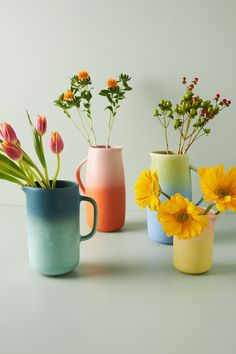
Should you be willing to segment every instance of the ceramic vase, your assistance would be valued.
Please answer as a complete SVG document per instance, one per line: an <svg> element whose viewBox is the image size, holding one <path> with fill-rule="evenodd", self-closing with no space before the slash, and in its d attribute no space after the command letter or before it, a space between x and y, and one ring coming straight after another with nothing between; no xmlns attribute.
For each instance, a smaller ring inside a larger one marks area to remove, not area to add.
<svg viewBox="0 0 236 354"><path fill-rule="evenodd" d="M166 153L166 151L158 151L150 153L151 159L151 171L158 170L159 182L162 190L170 196L178 192L192 201L192 191L191 174L191 170L196 171L196 169L190 164L188 155L184 154L180 155L173 152ZM147 209L147 225L149 238L154 241L166 244L173 244L173 237L167 237L165 233L162 229L162 226L157 219L156 212L149 209ZM160 197L161 201L163 201L167 198L162 195ZM201 203L201 199L197 204Z"/></svg>
<svg viewBox="0 0 236 354"><path fill-rule="evenodd" d="M180 271L189 274L201 274L209 271L212 265L213 259L213 250L214 234L215 222L217 217L211 213L208 217L208 225L201 234L189 240L178 239L175 235L174 237L173 248L173 263L175 268Z"/></svg>
<svg viewBox="0 0 236 354"><path fill-rule="evenodd" d="M76 173L77 181L82 192L96 201L98 209L98 225L97 230L101 232L110 232L120 230L125 222L126 199L125 190L125 180L122 156L122 148L114 146L109 147L103 146L99 146L95 147L89 147L88 157L81 162L78 167ZM90 204L86 203L86 212L88 225L91 225L93 221L93 210ZM87 163L85 184L83 184L81 177L81 168L86 163Z"/></svg>
<svg viewBox="0 0 236 354"><path fill-rule="evenodd" d="M57 181L56 188L52 189L48 189L28 187L23 187L26 196L27 214L27 233L29 256L30 265L34 269L43 274L52 276L64 274L72 271L78 266L80 257L80 242L90 239L95 233L97 221L97 209L95 201L89 197L81 196L77 184L69 181ZM94 215L91 232L85 236L81 236L80 231L80 204L83 200L91 204L94 211Z"/></svg>

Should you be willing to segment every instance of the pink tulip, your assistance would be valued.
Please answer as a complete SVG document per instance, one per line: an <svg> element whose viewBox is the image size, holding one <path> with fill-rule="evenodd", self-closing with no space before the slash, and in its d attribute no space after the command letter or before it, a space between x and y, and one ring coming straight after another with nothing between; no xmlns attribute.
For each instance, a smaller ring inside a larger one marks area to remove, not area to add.
<svg viewBox="0 0 236 354"><path fill-rule="evenodd" d="M60 154L63 151L64 145L63 141L60 134L56 131L54 131L51 133L50 144L50 148L52 152L56 154Z"/></svg>
<svg viewBox="0 0 236 354"><path fill-rule="evenodd" d="M2 141L2 147L4 151L9 158L13 160L20 161L22 159L23 155L23 153L21 149L15 144L8 141L4 141L3 143Z"/></svg>
<svg viewBox="0 0 236 354"><path fill-rule="evenodd" d="M47 121L45 116L42 116L38 115L36 119L36 126L35 128L37 132L40 136L42 136L46 133L47 127Z"/></svg>
<svg viewBox="0 0 236 354"><path fill-rule="evenodd" d="M19 141L15 132L13 128L8 123L4 122L2 123L0 123L0 134L2 138L8 142L13 143L18 143Z"/></svg>

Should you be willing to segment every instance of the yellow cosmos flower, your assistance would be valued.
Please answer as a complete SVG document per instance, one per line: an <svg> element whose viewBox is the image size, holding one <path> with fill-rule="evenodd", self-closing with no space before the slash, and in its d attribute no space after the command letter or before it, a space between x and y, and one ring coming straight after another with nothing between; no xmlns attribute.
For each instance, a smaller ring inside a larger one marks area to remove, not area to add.
<svg viewBox="0 0 236 354"><path fill-rule="evenodd" d="M82 71L80 72L79 72L77 76L79 80L83 80L88 78L90 76L88 72L86 71Z"/></svg>
<svg viewBox="0 0 236 354"><path fill-rule="evenodd" d="M158 178L158 173L156 169L153 173L151 170L147 169L148 170L145 170L140 174L138 179L135 185L136 203L141 207L145 209L148 205L151 211L157 210L158 207L160 203L159 196L160 194L160 190Z"/></svg>
<svg viewBox="0 0 236 354"><path fill-rule="evenodd" d="M113 79L109 79L107 82L108 88L113 88L117 86L118 84L117 80Z"/></svg>
<svg viewBox="0 0 236 354"><path fill-rule="evenodd" d="M215 201L217 209L221 212L223 212L228 209L233 210L231 211L236 211L236 167L232 167L226 172L224 172L224 166L222 165L217 166L219 167L201 168L197 171L200 177L200 183L204 197L204 201Z"/></svg>
<svg viewBox="0 0 236 354"><path fill-rule="evenodd" d="M72 91L69 90L63 94L65 95L63 96L64 100L71 100L72 99L74 95Z"/></svg>
<svg viewBox="0 0 236 354"><path fill-rule="evenodd" d="M199 207L195 206L195 204L182 196L181 194L177 193L168 200L167 200L161 204L158 209L158 220L161 222L163 229L169 237L174 235L181 239L190 239L194 237L199 235L208 224L208 220L206 215L201 215L202 209Z"/></svg>

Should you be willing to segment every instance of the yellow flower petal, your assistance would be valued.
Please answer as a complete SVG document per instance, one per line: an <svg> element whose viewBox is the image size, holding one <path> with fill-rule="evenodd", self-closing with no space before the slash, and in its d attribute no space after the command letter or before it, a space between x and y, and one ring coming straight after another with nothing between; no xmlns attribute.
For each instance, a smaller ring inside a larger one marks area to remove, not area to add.
<svg viewBox="0 0 236 354"><path fill-rule="evenodd" d="M202 209L194 205L194 203L189 201L188 199L177 193L169 199L159 205L157 216L158 220L161 222L163 230L166 232L167 236L175 235L177 237L181 239L191 239L191 238L199 235L207 225L208 220L206 215L201 215Z"/></svg>
<svg viewBox="0 0 236 354"><path fill-rule="evenodd" d="M158 172L155 170L153 173L151 170L147 169L140 174L137 181L135 185L135 195L136 203L143 208L147 207L147 206L151 209L149 210L155 211L157 210L160 203L159 197L160 193L160 190L158 178Z"/></svg>
<svg viewBox="0 0 236 354"><path fill-rule="evenodd" d="M204 197L204 201L211 201L216 203L217 208L221 213L229 209L236 212L236 205L235 201L236 197L236 167L232 167L226 172L224 171L224 167L222 164L216 167L204 168L199 169L198 173L200 177L200 183Z"/></svg>

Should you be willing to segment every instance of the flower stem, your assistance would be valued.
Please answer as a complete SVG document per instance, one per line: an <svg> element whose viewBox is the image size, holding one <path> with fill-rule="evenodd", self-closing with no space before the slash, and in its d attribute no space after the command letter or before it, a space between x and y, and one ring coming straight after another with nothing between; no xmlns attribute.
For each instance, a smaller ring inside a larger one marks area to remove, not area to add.
<svg viewBox="0 0 236 354"><path fill-rule="evenodd" d="M216 211L214 215L219 215L220 213L219 209L217 212Z"/></svg>
<svg viewBox="0 0 236 354"><path fill-rule="evenodd" d="M70 118L75 127L76 127L87 141L90 147L92 145L89 137L77 123L71 118Z"/></svg>
<svg viewBox="0 0 236 354"><path fill-rule="evenodd" d="M23 161L19 161L19 166L25 174L27 179L27 184L30 186L36 186L34 181L34 177L33 179L32 176L31 172L29 172L28 167Z"/></svg>
<svg viewBox="0 0 236 354"><path fill-rule="evenodd" d="M106 146L108 148L110 143L111 133L115 118L115 114L117 113L112 113L111 111L110 115L108 127L108 136Z"/></svg>
<svg viewBox="0 0 236 354"><path fill-rule="evenodd" d="M164 115L164 131L166 146L167 150L167 154L169 154L169 149L168 138L167 131L168 125L166 123L166 115Z"/></svg>
<svg viewBox="0 0 236 354"><path fill-rule="evenodd" d="M43 166L45 174L46 184L47 182L47 187L51 188L50 187L50 184L48 175L48 171L46 162L46 158L45 160L45 166ZM40 143L43 155L45 156L44 151L43 143L42 138L42 136L40 136Z"/></svg>
<svg viewBox="0 0 236 354"><path fill-rule="evenodd" d="M213 204L209 204L207 208L205 209L202 215L207 215L210 210L215 206L215 203L211 203Z"/></svg>
<svg viewBox="0 0 236 354"><path fill-rule="evenodd" d="M60 154L57 154L57 167L55 175L53 179L52 188L55 188L56 187L56 183L60 168Z"/></svg>
<svg viewBox="0 0 236 354"><path fill-rule="evenodd" d="M92 145L89 134L87 131L86 127L85 126L83 117L81 112L79 108L77 106L76 108L81 121L83 129L83 133L90 146L92 146ZM74 123L75 125L75 123L72 119L71 117L71 119ZM82 132L82 129L81 130Z"/></svg>
<svg viewBox="0 0 236 354"><path fill-rule="evenodd" d="M97 146L96 137L94 130L92 116L90 108L90 103L89 106L87 110L87 115L89 123L89 128L92 134L94 144L95 148Z"/></svg>
<svg viewBox="0 0 236 354"><path fill-rule="evenodd" d="M168 199L170 199L170 196L161 190L161 194L163 195Z"/></svg>
<svg viewBox="0 0 236 354"><path fill-rule="evenodd" d="M34 171L28 166L29 169L35 179L39 184L42 188L47 188L47 187L44 183L44 182L40 180Z"/></svg>
<svg viewBox="0 0 236 354"><path fill-rule="evenodd" d="M23 154L24 154L23 157L25 163L29 166L34 168L39 175L43 182L46 183L45 179L43 175L39 169L29 156L26 154L24 150L22 150Z"/></svg>

